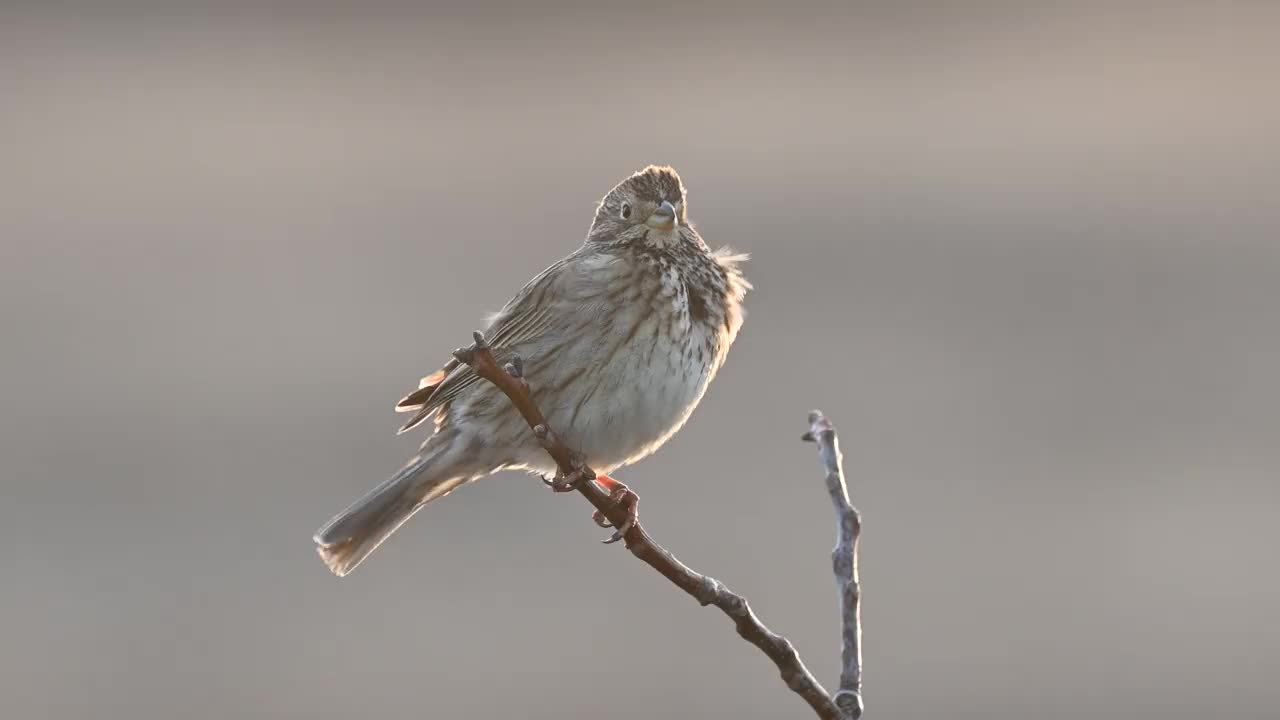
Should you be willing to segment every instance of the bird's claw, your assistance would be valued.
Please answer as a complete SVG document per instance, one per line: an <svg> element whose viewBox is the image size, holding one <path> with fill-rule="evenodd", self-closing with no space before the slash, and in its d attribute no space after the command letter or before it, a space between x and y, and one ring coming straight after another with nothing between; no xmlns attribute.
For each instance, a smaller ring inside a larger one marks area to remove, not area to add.
<svg viewBox="0 0 1280 720"><path fill-rule="evenodd" d="M622 524L617 526L600 510L596 510L591 517L598 526L605 528L615 528L615 532L601 543L612 544L622 540L625 536L638 522L638 495L629 489L626 485L612 480L611 484L601 483L610 488L610 495L611 507L623 506L627 515Z"/></svg>
<svg viewBox="0 0 1280 720"><path fill-rule="evenodd" d="M609 493L609 510L622 507L626 514L621 525L615 525L604 510L593 511L592 519L600 527L614 529L614 533L602 542L606 544L616 543L624 538L638 523L638 496L627 486L606 475L597 475L579 458L575 458L573 469L568 475L558 470L554 478L543 477L541 481L554 492L561 493L580 489L584 482L593 481ZM535 430L541 430L541 435L545 436L548 432L545 426L539 425Z"/></svg>
<svg viewBox="0 0 1280 720"><path fill-rule="evenodd" d="M579 489L583 483L595 479L595 473L584 465L578 464L571 473L567 475L558 471L554 477L549 479L545 477L542 478L543 483L550 488L553 492L560 493L573 491Z"/></svg>

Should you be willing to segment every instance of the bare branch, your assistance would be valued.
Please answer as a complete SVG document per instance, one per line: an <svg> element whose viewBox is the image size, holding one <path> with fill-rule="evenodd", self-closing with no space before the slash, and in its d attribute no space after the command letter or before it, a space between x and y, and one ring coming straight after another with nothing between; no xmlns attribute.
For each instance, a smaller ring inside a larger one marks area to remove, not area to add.
<svg viewBox="0 0 1280 720"><path fill-rule="evenodd" d="M650 537L619 499L617 493L610 494L593 481L596 476L578 455L568 448L550 426L532 399L519 362L508 362L508 369L500 368L490 352L482 334L475 333L475 345L454 352L458 360L468 364L482 378L492 383L504 392L524 418L543 447L556 462L562 476L577 484L573 486L615 527L623 530L621 536L628 550L703 605L714 605L733 621L739 635L765 653L777 666L786 685L805 700L820 718L827 720L842 720L846 718L825 690L804 665L792 644L785 638L770 631L756 616L745 599L714 578L693 571Z"/></svg>
<svg viewBox="0 0 1280 720"><path fill-rule="evenodd" d="M861 640L860 591L858 575L858 545L861 528L860 514L851 503L842 468L842 457L834 427L820 411L814 410L809 416L810 430L803 435L804 440L817 443L821 462L826 473L825 480L836 513L837 525L837 543L832 552L832 563L841 602L842 636L842 669L839 688L834 698L836 704L848 719L857 720L863 713L863 704L861 694Z"/></svg>

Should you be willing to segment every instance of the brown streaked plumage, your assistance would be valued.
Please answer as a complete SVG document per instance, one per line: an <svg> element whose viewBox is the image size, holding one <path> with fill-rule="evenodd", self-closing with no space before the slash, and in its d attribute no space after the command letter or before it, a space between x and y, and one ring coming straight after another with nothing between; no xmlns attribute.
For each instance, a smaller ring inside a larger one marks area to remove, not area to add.
<svg viewBox="0 0 1280 720"><path fill-rule="evenodd" d="M498 363L520 357L536 403L570 448L582 453L591 467L605 473L651 454L683 425L718 371L743 321L742 301L750 286L738 267L745 257L724 249L712 252L687 220L685 187L673 168L650 166L619 183L601 201L583 246L531 279L491 320L485 332ZM433 419L435 428L413 461L322 527L314 536L319 553L334 574L346 575L422 506L464 484L507 467L551 475L556 470L506 396L453 359L397 404L396 411L413 412L402 433Z"/></svg>

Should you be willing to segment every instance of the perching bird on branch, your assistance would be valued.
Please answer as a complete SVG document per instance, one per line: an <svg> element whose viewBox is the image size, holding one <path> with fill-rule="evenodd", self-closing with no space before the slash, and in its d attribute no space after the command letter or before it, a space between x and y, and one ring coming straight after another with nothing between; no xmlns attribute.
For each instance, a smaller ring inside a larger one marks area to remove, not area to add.
<svg viewBox="0 0 1280 720"><path fill-rule="evenodd" d="M534 277L491 320L484 334L492 353L500 365L515 359L536 403L567 446L580 453L590 467L604 474L651 454L683 425L721 366L743 320L742 300L750 287L738 266L747 257L724 249L712 251L686 219L686 191L673 168L651 166L622 181L602 198L583 246ZM313 536L320 556L335 575L347 575L422 506L466 483L503 469L524 469L547 476L558 470L513 405L492 383L482 381L469 366L452 360L396 405L397 411L414 413L402 433L433 419L434 431L407 465L328 522Z"/></svg>

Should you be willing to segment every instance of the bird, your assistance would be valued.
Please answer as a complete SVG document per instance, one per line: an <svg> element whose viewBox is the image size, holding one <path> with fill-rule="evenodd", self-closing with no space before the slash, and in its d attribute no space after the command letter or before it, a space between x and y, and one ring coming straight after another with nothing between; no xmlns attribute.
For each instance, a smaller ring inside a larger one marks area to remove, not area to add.
<svg viewBox="0 0 1280 720"><path fill-rule="evenodd" d="M744 320L744 299L751 287L741 268L749 256L726 246L712 251L687 218L687 190L677 171L668 166L651 165L623 179L600 200L584 242L577 249L536 275L488 320L482 337L500 367L515 360L534 400L559 438L607 481L607 474L652 454L684 425L722 366ZM395 411L413 413L401 433L429 424L431 432L414 458L319 529L313 537L317 551L331 572L340 577L349 574L422 507L477 479L511 468L550 477L558 469L505 394L455 358L419 382L419 387L398 402Z"/></svg>

